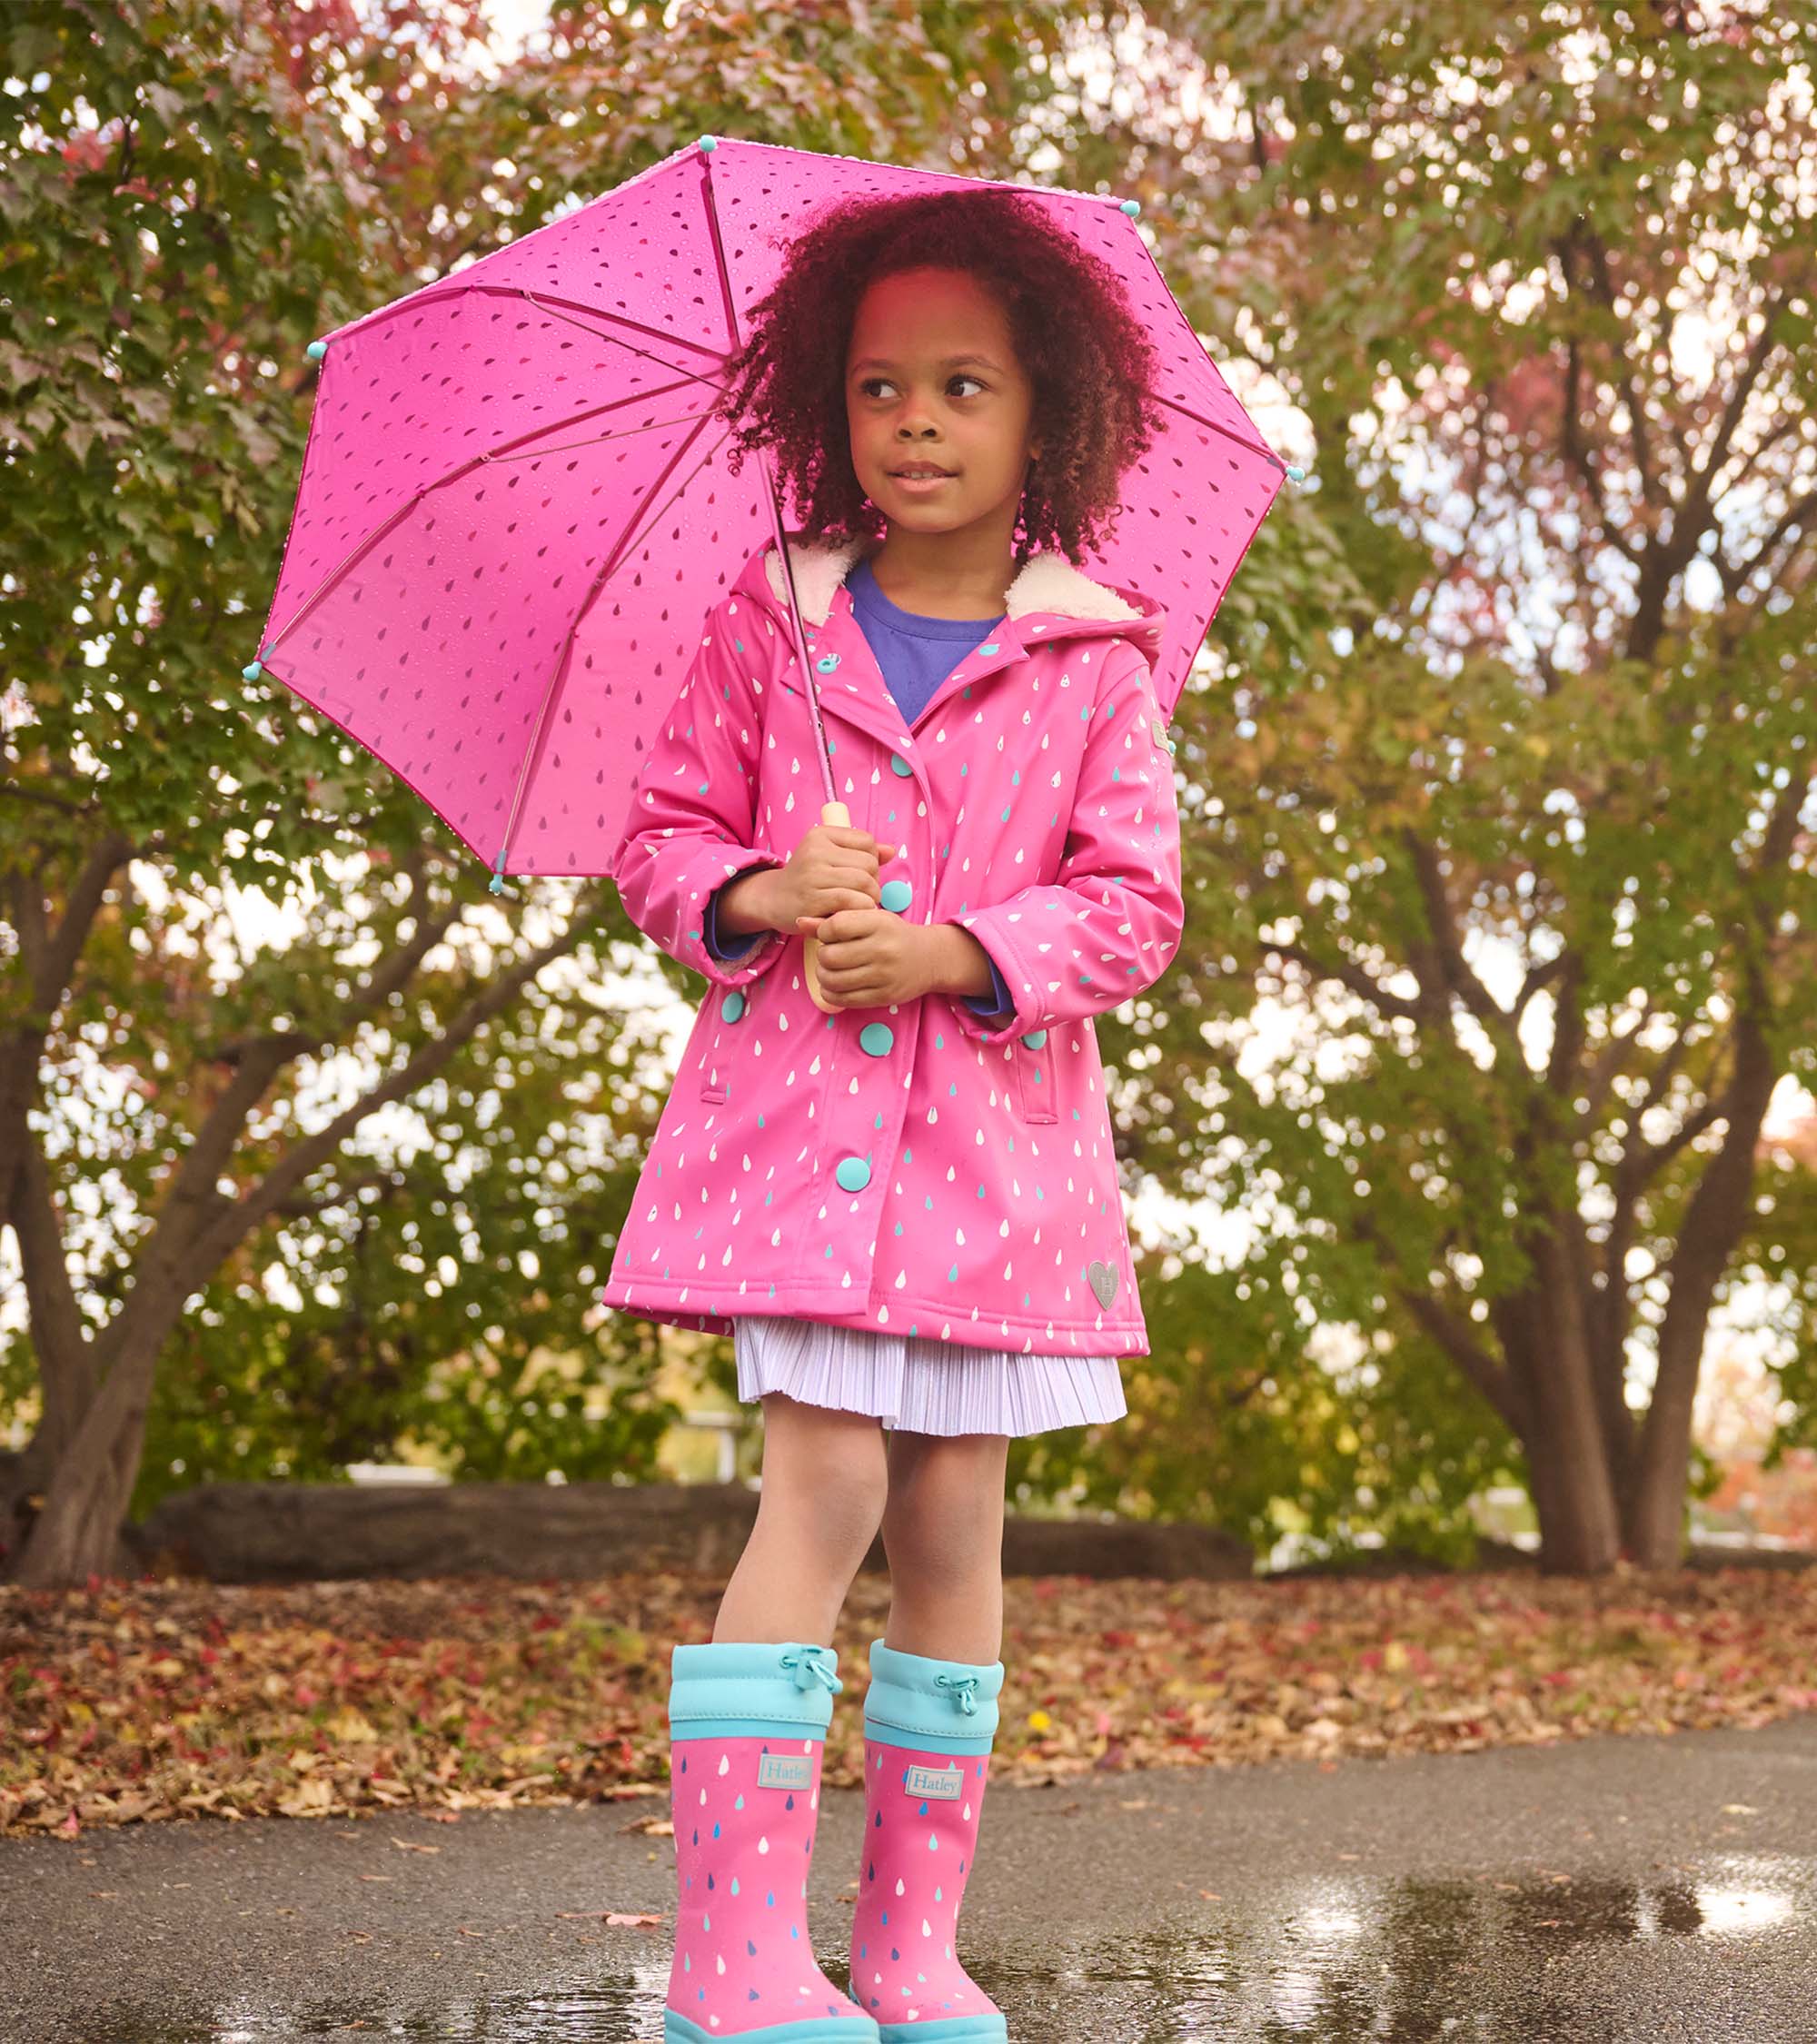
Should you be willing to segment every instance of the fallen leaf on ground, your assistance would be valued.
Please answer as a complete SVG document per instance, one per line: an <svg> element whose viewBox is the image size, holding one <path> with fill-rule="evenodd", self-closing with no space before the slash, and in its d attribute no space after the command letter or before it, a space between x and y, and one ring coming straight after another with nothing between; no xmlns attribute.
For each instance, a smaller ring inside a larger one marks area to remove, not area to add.
<svg viewBox="0 0 1817 2044"><path fill-rule="evenodd" d="M466 1811L667 1798L669 1752L663 1643L709 1640L723 1580L668 1572L582 1582L467 1578L253 1585L98 1578L79 1591L0 1590L0 1834L77 1838L94 1826L280 1815L358 1821L399 1810L444 1824ZM1735 1567L1563 1578L1521 1570L1427 1576L1203 1583L1011 1578L1005 1585L1006 1695L992 1778L1032 1788L1134 1770L1480 1751L1613 1732L1661 1737L1681 1729L1756 1728L1817 1705L1817 1572ZM888 1579L859 1577L833 1638L849 1673L821 1764L828 1788L861 1785L864 1644L883 1630ZM660 1806L634 1825L653 1840L673 1835Z"/></svg>

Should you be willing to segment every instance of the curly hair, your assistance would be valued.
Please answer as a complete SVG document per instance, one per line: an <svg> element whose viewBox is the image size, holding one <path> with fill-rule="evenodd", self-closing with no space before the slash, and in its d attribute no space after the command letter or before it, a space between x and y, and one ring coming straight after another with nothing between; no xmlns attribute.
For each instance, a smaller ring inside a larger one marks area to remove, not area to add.
<svg viewBox="0 0 1817 2044"><path fill-rule="evenodd" d="M833 202L791 241L785 266L769 292L751 307L752 332L729 365L730 384L712 410L733 424L728 464L736 474L748 452L768 446L812 541L881 535L886 520L864 494L851 461L844 369L858 307L871 283L899 272L929 265L969 273L1004 308L1018 359L1034 391L1030 436L1042 439L1043 457L1031 465L1017 531L1016 562L1042 547L1058 547L1076 566L1110 533L1122 509L1120 482L1166 422L1153 392L1157 357L1111 266L1081 246L1038 203L997 188L879 198L861 193Z"/></svg>

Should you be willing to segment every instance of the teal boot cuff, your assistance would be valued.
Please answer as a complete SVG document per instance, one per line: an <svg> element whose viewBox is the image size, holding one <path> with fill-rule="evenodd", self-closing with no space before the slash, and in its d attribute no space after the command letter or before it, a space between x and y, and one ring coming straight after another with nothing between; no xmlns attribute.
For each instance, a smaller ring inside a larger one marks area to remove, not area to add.
<svg viewBox="0 0 1817 2044"><path fill-rule="evenodd" d="M676 1646L672 1651L669 1712L671 1740L750 1736L824 1740L829 1725L833 1695L842 1688L834 1649L803 1642L723 1642Z"/></svg>
<svg viewBox="0 0 1817 2044"><path fill-rule="evenodd" d="M869 1648L870 1682L865 1701L865 1735L885 1744L966 1755L989 1752L998 1724L998 1699L1005 1675L1004 1663L971 1664L924 1657L891 1648L879 1639Z"/></svg>

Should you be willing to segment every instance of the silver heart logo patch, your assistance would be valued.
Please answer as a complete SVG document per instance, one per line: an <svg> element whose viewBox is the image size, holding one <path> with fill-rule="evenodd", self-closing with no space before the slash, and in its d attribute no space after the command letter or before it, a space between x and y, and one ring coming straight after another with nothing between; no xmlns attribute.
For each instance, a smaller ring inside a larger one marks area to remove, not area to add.
<svg viewBox="0 0 1817 2044"><path fill-rule="evenodd" d="M1102 1307L1108 1308L1112 1302L1117 1286L1119 1274L1117 1269L1095 1259L1088 1266L1087 1278Z"/></svg>

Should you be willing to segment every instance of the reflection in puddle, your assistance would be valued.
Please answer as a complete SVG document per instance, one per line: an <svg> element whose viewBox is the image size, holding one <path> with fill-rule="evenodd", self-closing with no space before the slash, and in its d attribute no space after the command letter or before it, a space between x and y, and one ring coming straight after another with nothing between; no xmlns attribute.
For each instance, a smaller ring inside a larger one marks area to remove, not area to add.
<svg viewBox="0 0 1817 2044"><path fill-rule="evenodd" d="M1574 1982L1544 1962L1582 1949L1650 1945L1662 1964L1671 1940L1738 1940L1812 1928L1817 1887L1809 1861L1727 1858L1697 1873L1668 1871L1645 1883L1597 1876L1405 1880L1386 1885L1346 1876L1224 1901L1219 1920L1062 1943L1031 1953L972 1939L973 1973L1006 2010L1016 2044L1274 2044L1304 2038L1332 2044L1379 2039L1516 2044L1540 2036L1604 2044L1627 2034L1619 1987ZM626 1966L608 1964L591 1988L452 1995L433 2008L399 2011L373 1999L293 2013L240 1997L184 2020L149 2019L118 2005L88 2019L83 2044L282 2044L313 2038L453 2044L659 2044L668 1974L667 1949ZM1638 1951L1631 1977L1648 1980L1647 1960ZM844 1971L829 1953L827 1970L843 1984Z"/></svg>
<svg viewBox="0 0 1817 2044"><path fill-rule="evenodd" d="M96 2019L84 2042L94 2044L287 2044L290 2039L405 2040L414 2044L660 2044L669 1967L666 1956L661 1963L611 1970L607 1982L592 1989L480 1996L455 1995L435 2009L402 2012L353 2003L320 2005L305 2015L253 2008L250 1998L239 1997L213 2015L147 2022L123 2011Z"/></svg>

